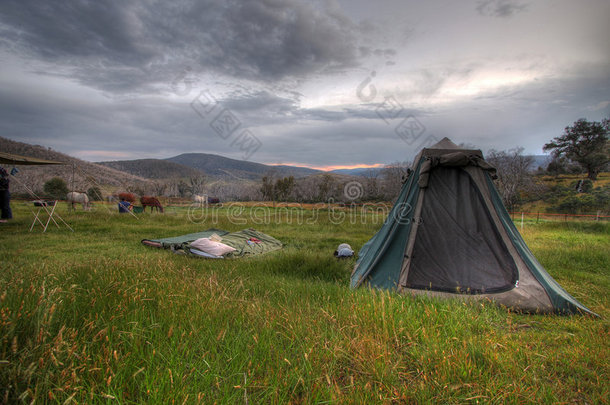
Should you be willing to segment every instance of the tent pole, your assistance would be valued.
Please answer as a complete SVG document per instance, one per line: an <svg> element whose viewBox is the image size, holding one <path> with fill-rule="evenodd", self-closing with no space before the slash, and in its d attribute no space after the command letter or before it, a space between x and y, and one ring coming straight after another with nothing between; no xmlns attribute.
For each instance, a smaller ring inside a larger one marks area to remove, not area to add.
<svg viewBox="0 0 610 405"><path fill-rule="evenodd" d="M523 232L524 222L524 212L522 212L521 219L521 232Z"/></svg>
<svg viewBox="0 0 610 405"><path fill-rule="evenodd" d="M75 191L74 188L75 167L75 163L73 161L72 165L72 169L71 186L71 191Z"/></svg>

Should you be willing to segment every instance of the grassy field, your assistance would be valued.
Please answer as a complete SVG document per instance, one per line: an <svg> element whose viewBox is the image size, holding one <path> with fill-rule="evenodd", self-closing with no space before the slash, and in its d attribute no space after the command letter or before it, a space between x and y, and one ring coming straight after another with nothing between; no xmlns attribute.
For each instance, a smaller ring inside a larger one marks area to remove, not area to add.
<svg viewBox="0 0 610 405"><path fill-rule="evenodd" d="M22 202L14 202L14 221L0 225L0 402L17 403L364 403L607 403L610 396L610 295L610 224L590 222L525 222L523 234L534 253L558 283L603 318L521 315L490 305L405 297L386 292L349 289L348 282L354 260L337 261L331 254L339 243L348 242L357 250L379 229L383 216L377 213L341 218L337 212L305 211L248 207L244 212L228 206L212 214L190 212L185 208L168 209L165 214L119 215L100 206L90 212L68 213L64 204L57 209L76 232L51 226L44 235L39 227L27 232L32 219L31 207ZM207 260L190 258L142 246L140 239L174 236L212 227L233 231L252 226L281 240L286 249L259 257L236 260Z"/></svg>

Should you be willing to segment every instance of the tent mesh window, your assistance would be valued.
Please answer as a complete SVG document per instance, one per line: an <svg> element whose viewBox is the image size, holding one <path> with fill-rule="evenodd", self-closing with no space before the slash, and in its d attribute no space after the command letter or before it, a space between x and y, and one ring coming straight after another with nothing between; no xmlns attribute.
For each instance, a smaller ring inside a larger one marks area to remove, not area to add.
<svg viewBox="0 0 610 405"><path fill-rule="evenodd" d="M412 254L412 259L407 278L407 287L411 288L455 292L468 294L487 293L505 291L513 288L518 278L518 270L493 221L480 192L469 174L460 168L438 167L431 172L429 183L424 196L421 217Z"/></svg>

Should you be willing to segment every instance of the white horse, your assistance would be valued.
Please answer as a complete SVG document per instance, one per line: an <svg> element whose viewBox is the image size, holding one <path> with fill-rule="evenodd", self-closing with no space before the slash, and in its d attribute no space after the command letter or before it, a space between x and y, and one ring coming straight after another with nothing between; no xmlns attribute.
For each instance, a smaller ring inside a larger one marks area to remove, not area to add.
<svg viewBox="0 0 610 405"><path fill-rule="evenodd" d="M83 210L88 210L89 208L89 199L87 195L88 194L77 192L69 192L67 195L67 199L68 203L70 203L71 208L74 209L74 205L75 203L79 203L83 205Z"/></svg>
<svg viewBox="0 0 610 405"><path fill-rule="evenodd" d="M206 195L198 195L194 194L192 197L194 203L201 205L206 205L208 200Z"/></svg>

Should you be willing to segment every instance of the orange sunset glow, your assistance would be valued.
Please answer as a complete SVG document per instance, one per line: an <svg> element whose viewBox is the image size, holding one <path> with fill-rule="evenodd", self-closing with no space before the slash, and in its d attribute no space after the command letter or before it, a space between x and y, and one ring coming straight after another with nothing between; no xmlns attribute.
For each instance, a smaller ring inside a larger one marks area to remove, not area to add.
<svg viewBox="0 0 610 405"><path fill-rule="evenodd" d="M287 165L290 166L304 167L324 171L330 171L344 169L369 168L378 168L386 166L380 163L374 164L365 164L343 165L316 166L307 164L291 162L285 163L264 163L271 166Z"/></svg>

